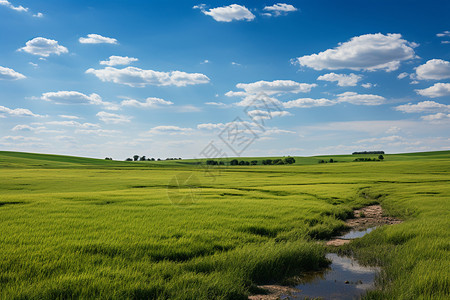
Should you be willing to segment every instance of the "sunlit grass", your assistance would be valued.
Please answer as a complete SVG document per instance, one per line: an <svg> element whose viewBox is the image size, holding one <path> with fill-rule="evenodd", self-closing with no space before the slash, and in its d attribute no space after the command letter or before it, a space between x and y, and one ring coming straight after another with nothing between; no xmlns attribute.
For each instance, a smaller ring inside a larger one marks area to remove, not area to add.
<svg viewBox="0 0 450 300"><path fill-rule="evenodd" d="M324 247L315 239L325 239L345 229L344 220L351 216L352 209L380 201L389 214L405 218L404 223L375 231L353 245L363 260L383 265L385 272L380 279L384 290L372 293L369 297L414 298L444 297L448 291L449 271L445 263L449 261L449 152L443 152L408 155L387 155L384 162L352 162L352 156L331 156L341 163L317 164L318 158L296 158L296 165L270 166L226 167L214 178L206 177L202 170L188 161L136 162L121 162L46 155L0 152L0 298L83 298L244 299L255 290L256 284L272 282L303 271L317 269L326 265ZM175 175L194 173L198 180L192 201L174 206L166 187Z"/></svg>

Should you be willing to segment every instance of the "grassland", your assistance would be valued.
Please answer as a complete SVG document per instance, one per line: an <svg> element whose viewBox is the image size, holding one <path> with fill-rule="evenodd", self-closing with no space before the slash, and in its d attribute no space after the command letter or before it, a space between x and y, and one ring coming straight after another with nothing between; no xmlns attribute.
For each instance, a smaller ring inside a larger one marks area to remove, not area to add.
<svg viewBox="0 0 450 300"><path fill-rule="evenodd" d="M328 250L316 240L327 238L345 229L344 219L351 217L353 209L372 203L381 203L387 213L405 220L402 224L379 229L345 247L341 251L355 253L362 261L383 266L378 290L366 295L370 299L445 299L449 296L450 226L450 151L427 153L386 155L384 162L352 162L354 155L297 158L294 165L270 166L238 166L225 168L213 178L209 177L193 161L123 162L48 155L7 152L0 152L0 299L102 298L107 299L140 298L179 299L244 299L257 290L256 284L269 283L299 272L321 268L327 264L323 254ZM175 190L181 194L194 192L193 201L177 202L168 196L168 186L175 176L189 178L193 173L197 179L194 186L185 186ZM340 162L331 164L318 164L318 160L331 158Z"/></svg>

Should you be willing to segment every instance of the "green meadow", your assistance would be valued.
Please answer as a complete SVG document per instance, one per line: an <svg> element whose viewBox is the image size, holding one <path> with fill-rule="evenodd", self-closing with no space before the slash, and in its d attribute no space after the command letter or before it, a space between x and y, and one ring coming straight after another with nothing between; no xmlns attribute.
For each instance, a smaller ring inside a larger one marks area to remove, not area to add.
<svg viewBox="0 0 450 300"><path fill-rule="evenodd" d="M0 299L67 299L71 298L134 299L246 299L249 295L260 292L257 285L279 282L287 277L326 267L325 253L329 251L352 253L364 263L383 267L375 289L366 295L366 299L449 299L450 292L450 151L386 155L384 161L352 162L356 158L364 155L296 157L296 164L263 166L260 162L263 158L244 158L259 161L257 166L226 166L215 170L212 178L193 160L150 162L122 162L62 156L11 152L0 152ZM382 227L338 250L328 249L320 242L346 230L345 220L352 217L353 209L380 202L386 214L405 220L401 224ZM331 158L338 163L317 163Z"/></svg>

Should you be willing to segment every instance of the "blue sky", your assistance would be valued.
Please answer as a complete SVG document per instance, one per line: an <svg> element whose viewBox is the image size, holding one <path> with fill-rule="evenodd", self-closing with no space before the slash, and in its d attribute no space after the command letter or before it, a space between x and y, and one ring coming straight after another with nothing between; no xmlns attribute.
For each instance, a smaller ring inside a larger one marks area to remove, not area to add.
<svg viewBox="0 0 450 300"><path fill-rule="evenodd" d="M137 154L152 157L181 157L186 158L223 155L237 156L340 154L366 150L383 150L390 153L450 149L450 107L450 3L445 1L209 1L205 4L199 1L37 1L0 0L0 149L4 150L62 154L121 159ZM213 145L216 152L205 152Z"/></svg>

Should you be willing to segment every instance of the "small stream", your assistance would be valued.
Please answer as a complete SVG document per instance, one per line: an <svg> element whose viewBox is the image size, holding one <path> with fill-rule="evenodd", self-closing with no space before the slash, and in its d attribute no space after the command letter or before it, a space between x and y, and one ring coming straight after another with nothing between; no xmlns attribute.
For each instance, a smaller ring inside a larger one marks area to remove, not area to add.
<svg viewBox="0 0 450 300"><path fill-rule="evenodd" d="M281 297L281 299L302 299L306 298L335 299L358 299L368 290L374 287L374 282L376 274L380 268L361 266L354 258L350 257L340 256L334 253L329 253L325 256L332 262L327 269L317 272L307 273L299 279L300 284L294 286L299 292ZM352 239L359 238L372 231L376 228L374 227L361 231L353 230L346 234L337 238L344 239Z"/></svg>

